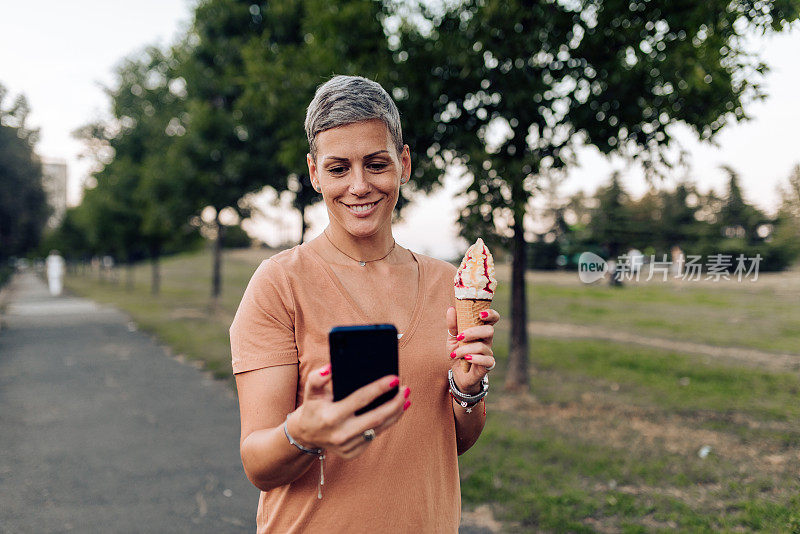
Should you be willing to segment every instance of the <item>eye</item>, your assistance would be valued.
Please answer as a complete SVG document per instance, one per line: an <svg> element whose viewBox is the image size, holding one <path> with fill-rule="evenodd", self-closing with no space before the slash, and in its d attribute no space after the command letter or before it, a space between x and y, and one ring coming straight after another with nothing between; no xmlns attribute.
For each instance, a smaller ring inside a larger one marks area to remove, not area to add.
<svg viewBox="0 0 800 534"><path fill-rule="evenodd" d="M378 162L376 163L371 163L367 165L367 167L370 171L377 172L383 171L389 165L386 163Z"/></svg>
<svg viewBox="0 0 800 534"><path fill-rule="evenodd" d="M342 166L336 166L328 168L328 172L333 175L340 175L346 172L346 167Z"/></svg>

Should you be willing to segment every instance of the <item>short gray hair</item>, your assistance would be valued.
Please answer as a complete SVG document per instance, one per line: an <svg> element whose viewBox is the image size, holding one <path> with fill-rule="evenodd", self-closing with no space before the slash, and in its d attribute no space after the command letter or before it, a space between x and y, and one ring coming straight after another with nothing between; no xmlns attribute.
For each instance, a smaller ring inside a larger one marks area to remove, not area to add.
<svg viewBox="0 0 800 534"><path fill-rule="evenodd" d="M399 112L394 101L381 85L364 77L337 75L318 87L314 97L308 107L305 122L305 130L309 144L309 151L312 158L316 158L315 139L318 133L333 128L367 120L378 119L385 123L398 154L402 154L403 144L402 131Z"/></svg>

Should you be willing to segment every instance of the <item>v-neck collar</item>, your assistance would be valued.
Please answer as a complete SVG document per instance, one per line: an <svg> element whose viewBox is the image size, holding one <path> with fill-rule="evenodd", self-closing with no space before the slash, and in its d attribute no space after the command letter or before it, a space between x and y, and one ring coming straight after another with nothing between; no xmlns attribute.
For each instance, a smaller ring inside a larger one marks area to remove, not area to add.
<svg viewBox="0 0 800 534"><path fill-rule="evenodd" d="M425 269L424 264L420 259L413 251L409 250L417 264L418 268L418 284L416 300L411 316L410 320L404 332L397 332L402 335L398 341L398 346L402 347L406 345L412 336L418 325L423 309L425 297ZM341 281L329 265L315 249L311 245L306 245L312 256L320 265L330 279L333 284L347 301L353 310L365 324L369 324L373 322L364 312L344 286Z"/></svg>

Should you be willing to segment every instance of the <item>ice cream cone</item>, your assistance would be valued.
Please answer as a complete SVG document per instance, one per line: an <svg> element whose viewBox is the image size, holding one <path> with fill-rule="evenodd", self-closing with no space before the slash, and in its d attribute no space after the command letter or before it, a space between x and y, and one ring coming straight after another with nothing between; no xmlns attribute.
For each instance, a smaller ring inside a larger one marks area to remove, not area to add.
<svg viewBox="0 0 800 534"><path fill-rule="evenodd" d="M461 332L468 328L484 324L484 320L480 318L480 312L490 308L492 301L479 299L456 299L456 307L458 331ZM471 366L470 362L462 359L461 363L463 372L468 372ZM459 345L464 344L463 340Z"/></svg>

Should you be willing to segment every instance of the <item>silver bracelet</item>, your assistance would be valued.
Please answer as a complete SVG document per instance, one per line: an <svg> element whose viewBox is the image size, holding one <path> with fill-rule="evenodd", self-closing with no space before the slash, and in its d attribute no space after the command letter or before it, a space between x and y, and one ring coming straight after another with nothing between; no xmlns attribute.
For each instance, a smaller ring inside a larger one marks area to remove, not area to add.
<svg viewBox="0 0 800 534"><path fill-rule="evenodd" d="M321 455L323 453L323 449L319 448L315 449L307 448L303 446L294 440L288 431L288 420L291 413L286 415L287 416L283 426L284 432L290 444L291 444L297 448L301 451L306 454L317 456Z"/></svg>
<svg viewBox="0 0 800 534"><path fill-rule="evenodd" d="M288 431L288 422L289 416L295 412L290 412L287 416L283 426L284 432L290 444L294 446L304 453L310 455L317 456L320 462L320 472L318 484L318 493L317 498L322 500L322 487L324 484L324 460L325 458L324 449L320 448L314 449L306 448L294 440Z"/></svg>
<svg viewBox="0 0 800 534"><path fill-rule="evenodd" d="M478 394L474 395L469 395L460 391L454 382L452 369L448 369L448 379L450 388L450 392L456 402L464 408L466 409L467 413L470 413L473 407L479 403L488 393L489 386L488 375L484 375L481 381L482 390Z"/></svg>

